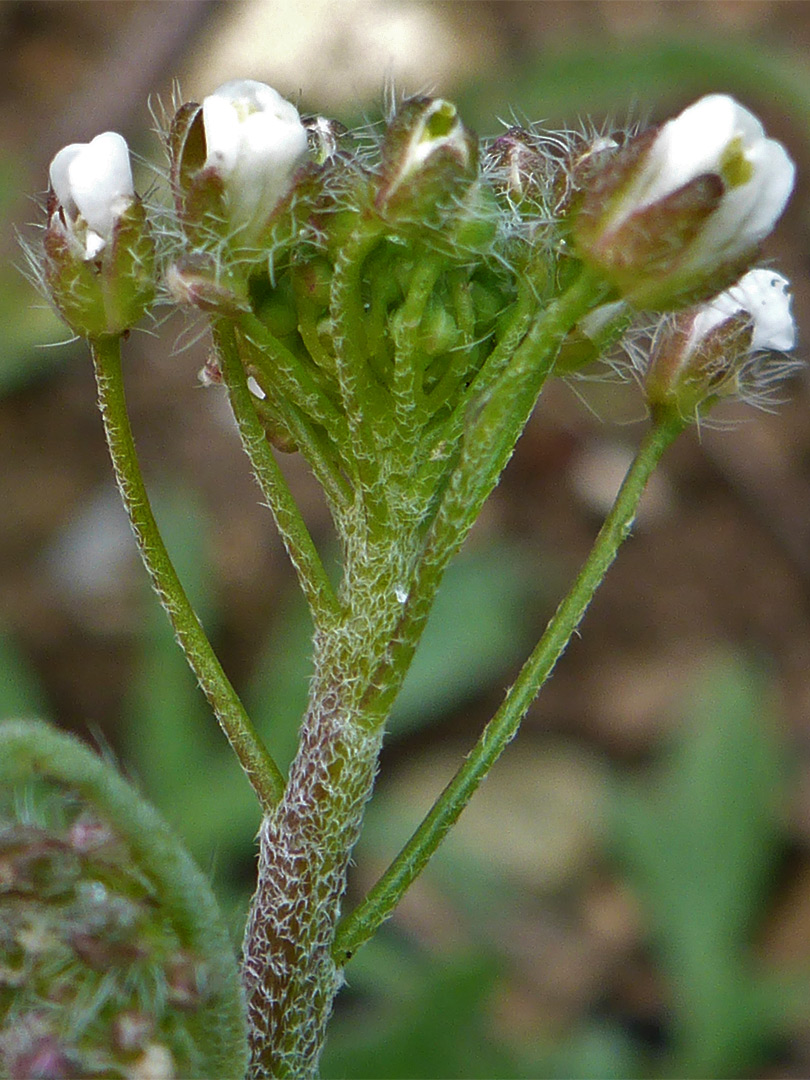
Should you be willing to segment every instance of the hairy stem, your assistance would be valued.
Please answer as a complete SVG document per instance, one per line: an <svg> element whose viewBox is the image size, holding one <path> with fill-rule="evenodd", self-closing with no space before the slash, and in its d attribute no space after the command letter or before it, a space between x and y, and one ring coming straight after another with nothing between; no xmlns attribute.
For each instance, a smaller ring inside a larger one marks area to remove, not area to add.
<svg viewBox="0 0 810 1080"><path fill-rule="evenodd" d="M255 409L239 354L233 327L226 319L214 324L213 331L221 366L244 448L249 458L257 480L273 513L278 528L297 573L302 588L311 608L316 623L331 619L338 612L338 602L315 545L278 465Z"/></svg>
<svg viewBox="0 0 810 1080"><path fill-rule="evenodd" d="M405 892L422 870L495 762L516 733L525 713L550 674L583 617L599 585L632 527L639 501L649 477L666 449L686 425L678 417L670 416L648 432L627 474L615 501L571 590L561 603L538 644L526 662L500 708L484 730L478 742L403 849L364 900L339 926L333 949L333 957L338 967L342 967L390 915Z"/></svg>
<svg viewBox="0 0 810 1080"><path fill-rule="evenodd" d="M347 527L341 619L316 634L314 678L300 745L282 803L264 818L260 833L259 879L245 938L244 965L254 1077L314 1077L327 1021L341 977L334 958L333 944L350 853L359 831L364 805L371 792L385 718L410 662L425 619L403 620L411 584L422 591L415 602L427 613L442 573L509 457L500 444L511 436L514 443L554 358L559 340L593 300L593 287L583 283L547 312L545 321L525 350L514 353L526 412L512 419L513 386L483 439L476 438L460 459L468 487L446 491L453 511L451 523L425 548L423 519L404 498L398 503L392 477L379 506L387 515L370 528L364 517ZM420 280L414 308L429 294L430 274ZM409 325L401 324L403 339L418 332L419 320L414 316ZM431 557L428 574L411 577L426 555ZM465 504L464 493L475 497Z"/></svg>
<svg viewBox="0 0 810 1080"><path fill-rule="evenodd" d="M470 403L457 460L449 474L414 569L411 596L401 618L392 650L384 659L389 670L372 679L372 686L381 687L390 704L402 681L401 672L408 667L447 566L461 546L511 456L553 366L561 342L572 326L598 302L604 287L584 273L565 294L551 304L523 337L501 376L477 401Z"/></svg>
<svg viewBox="0 0 810 1080"><path fill-rule="evenodd" d="M301 740L282 803L264 818L260 829L258 881L246 930L243 967L253 1078L290 1077L300 1080L315 1076L334 997L342 981L330 951L345 889L350 852L359 834L365 804L371 793L382 739L381 725L364 722L357 678L366 644L361 622L355 615L316 641L316 671L309 707L302 726Z"/></svg>
<svg viewBox="0 0 810 1080"><path fill-rule="evenodd" d="M98 392L98 399L116 480L144 563L156 592L171 622L178 640L195 675L264 809L268 809L277 803L284 789L283 776L256 731L239 698L227 677L184 590L164 543L153 514L141 473L126 406L121 366L120 337L98 337L90 342Z"/></svg>

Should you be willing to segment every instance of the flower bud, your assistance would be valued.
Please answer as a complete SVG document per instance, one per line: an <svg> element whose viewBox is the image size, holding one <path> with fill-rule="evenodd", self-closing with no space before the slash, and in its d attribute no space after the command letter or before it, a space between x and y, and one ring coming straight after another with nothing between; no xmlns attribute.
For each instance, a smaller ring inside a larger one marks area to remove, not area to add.
<svg viewBox="0 0 810 1080"><path fill-rule="evenodd" d="M512 127L492 142L488 149L484 167L489 179L497 193L506 197L511 205L518 206L527 200L531 206L542 206L545 201L549 158L540 152L537 139L531 132L517 127Z"/></svg>
<svg viewBox="0 0 810 1080"><path fill-rule="evenodd" d="M655 340L645 383L646 398L653 411L672 410L685 417L708 408L721 397L762 395L774 380L790 369L783 364L775 366L767 352L787 352L796 344L788 281L780 274L762 267L747 272L736 285L706 303L673 316Z"/></svg>
<svg viewBox="0 0 810 1080"><path fill-rule="evenodd" d="M457 186L470 184L477 175L478 163L477 140L461 121L454 105L446 100L420 97L406 102L391 122L382 145L381 179L376 199L377 206L387 216L417 218L451 204L458 194Z"/></svg>
<svg viewBox="0 0 810 1080"><path fill-rule="evenodd" d="M251 308L244 290L244 283L225 268L217 267L209 256L201 252L195 252L170 265L165 274L165 285L170 295L178 304L194 306L205 312L234 317Z"/></svg>
<svg viewBox="0 0 810 1080"><path fill-rule="evenodd" d="M702 299L733 282L756 255L759 243L771 232L792 191L795 167L781 144L766 137L760 121L726 94L706 96L661 127L633 137L609 159L583 192L573 225L573 236L579 256L613 283L618 293L637 307L665 310Z"/></svg>
<svg viewBox="0 0 810 1080"><path fill-rule="evenodd" d="M51 185L59 205L60 216L70 240L80 257L88 260L97 257L111 239L114 225L134 200L134 188L127 144L123 137L113 131L97 135L89 144L71 144L59 151L53 159L49 169Z"/></svg>
<svg viewBox="0 0 810 1080"><path fill-rule="evenodd" d="M260 235L271 216L291 190L295 173L307 157L307 133L296 108L271 87L253 80L233 80L222 85L199 106L191 103L182 107L175 118L169 140L172 163L172 180L178 211L186 224L224 231L237 247L250 247Z"/></svg>
<svg viewBox="0 0 810 1080"><path fill-rule="evenodd" d="M335 158L338 154L340 141L347 133L347 128L338 121L323 116L317 115L303 121L307 134L309 149L313 159L318 165Z"/></svg>
<svg viewBox="0 0 810 1080"><path fill-rule="evenodd" d="M120 334L139 321L154 296L154 251L143 208L134 191L128 148L124 139L115 132L105 132L86 144L70 144L55 156L50 167L51 191L48 208L49 221L44 236L44 279L56 308L74 330L86 336Z"/></svg>

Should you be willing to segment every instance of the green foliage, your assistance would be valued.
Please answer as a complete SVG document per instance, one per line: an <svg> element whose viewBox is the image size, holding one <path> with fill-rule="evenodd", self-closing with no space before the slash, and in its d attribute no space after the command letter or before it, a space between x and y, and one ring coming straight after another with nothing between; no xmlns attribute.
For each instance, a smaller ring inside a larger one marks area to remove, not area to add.
<svg viewBox="0 0 810 1080"><path fill-rule="evenodd" d="M586 42L573 47L551 46L538 57L511 71L506 78L491 82L478 80L459 98L462 110L474 124L498 109L506 96L517 114L542 115L554 121L570 122L575 115L618 115L641 102L647 111L655 107L670 108L689 97L721 88L755 101L775 100L802 119L810 115L810 82L805 64L776 49L768 49L763 42L727 35L701 38L658 34L653 38L638 38L612 43L610 48Z"/></svg>
<svg viewBox="0 0 810 1080"><path fill-rule="evenodd" d="M497 988L498 965L482 951L479 955L459 956L430 961L422 957L398 989L396 1003L388 1001L387 1016L376 1015L372 1024L345 1026L328 1043L321 1071L324 1078L352 1077L361 1080L385 1077L389 1080L412 1080L416 1077L476 1078L486 1080L516 1075L514 1059L508 1048L491 1033L492 1022L487 1020L486 1008ZM400 970L403 958L401 954L394 957L385 954L378 959L388 966L394 958Z"/></svg>
<svg viewBox="0 0 810 1080"><path fill-rule="evenodd" d="M783 746L766 704L762 682L738 661L715 665L689 707L689 723L679 735L658 775L640 784L624 784L617 794L617 842L646 910L657 951L672 994L674 1073L683 1076L735 1076L761 1059L782 1032L789 1017L774 1014L749 946L766 901L781 847L780 826L786 798L786 764Z"/></svg>
<svg viewBox="0 0 810 1080"><path fill-rule="evenodd" d="M35 673L30 667L8 633L0 629L0 720L8 718L41 715L45 714L44 697Z"/></svg>
<svg viewBox="0 0 810 1080"><path fill-rule="evenodd" d="M529 639L529 615L537 606L542 588L533 578L528 553L514 546L500 545L496 551L491 548L469 550L450 566L443 581L413 662L394 707L389 728L396 734L428 725L489 686L500 673L519 660Z"/></svg>
<svg viewBox="0 0 810 1080"><path fill-rule="evenodd" d="M8 257L0 258L0 325L3 329L2 346L0 353L0 396L13 391L34 377L48 372L64 360L65 350L46 347L48 343L63 342L67 334L64 325L45 299L37 296L23 274L28 271L34 276L39 272L32 267L22 268L23 255L16 266ZM5 225L14 220L20 208L20 192L25 189L23 164L4 147L0 151L0 221ZM8 255L8 251L0 250L0 254Z"/></svg>

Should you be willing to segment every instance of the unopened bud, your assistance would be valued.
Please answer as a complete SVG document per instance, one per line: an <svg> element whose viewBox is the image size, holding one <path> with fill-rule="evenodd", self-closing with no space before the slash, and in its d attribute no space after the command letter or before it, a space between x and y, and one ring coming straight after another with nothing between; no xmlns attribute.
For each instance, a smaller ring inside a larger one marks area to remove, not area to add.
<svg viewBox="0 0 810 1080"><path fill-rule="evenodd" d="M545 194L546 174L548 170L548 158L539 151L536 137L530 132L518 127L512 127L490 145L486 155L485 170L496 192L505 195L513 205L518 205L527 200L530 204L541 205Z"/></svg>
<svg viewBox="0 0 810 1080"><path fill-rule="evenodd" d="M418 217L449 205L458 195L458 186L470 184L477 174L478 164L477 140L461 121L455 105L443 99L420 97L406 102L391 122L382 145L381 178L376 200L378 208L387 215L407 218Z"/></svg>
<svg viewBox="0 0 810 1080"><path fill-rule="evenodd" d="M572 227L578 254L617 288L617 292L636 307L665 311L710 296L735 281L756 255L759 243L771 232L792 191L795 169L782 144L766 137L761 124L752 114L727 95L706 96L659 129L639 134L609 157L602 172L593 175L583 193Z"/></svg>
<svg viewBox="0 0 810 1080"><path fill-rule="evenodd" d="M313 160L319 165L337 157L340 140L348 133L346 127L338 121L318 115L306 118L303 122L307 134L309 150Z"/></svg>
<svg viewBox="0 0 810 1080"><path fill-rule="evenodd" d="M229 273L226 267L218 266L206 254L197 252L180 260L170 266L165 274L165 285L171 296L178 304L192 306L206 312L229 316L235 316L251 309L242 280Z"/></svg>
<svg viewBox="0 0 810 1080"><path fill-rule="evenodd" d="M647 400L653 413L672 410L683 417L704 412L720 398L735 396L757 398L786 368L768 365L768 353L789 351L795 345L795 327L791 312L791 299L788 280L771 270L759 268L750 271L734 286L703 305L680 312L667 323L655 341L645 383Z"/></svg>
<svg viewBox="0 0 810 1080"><path fill-rule="evenodd" d="M134 193L128 147L122 136L108 131L86 144L72 144L55 155L50 167L51 191L48 208L48 223L44 236L44 279L55 307L74 330L85 336L121 334L141 318L154 296L154 250L141 202Z"/></svg>
<svg viewBox="0 0 810 1080"><path fill-rule="evenodd" d="M181 108L175 118L169 138L172 181L178 212L196 241L205 240L206 234L225 235L237 248L248 248L255 242L292 188L295 173L307 157L307 132L295 107L269 86L252 80L236 80L226 83L204 99L201 106L190 103Z"/></svg>

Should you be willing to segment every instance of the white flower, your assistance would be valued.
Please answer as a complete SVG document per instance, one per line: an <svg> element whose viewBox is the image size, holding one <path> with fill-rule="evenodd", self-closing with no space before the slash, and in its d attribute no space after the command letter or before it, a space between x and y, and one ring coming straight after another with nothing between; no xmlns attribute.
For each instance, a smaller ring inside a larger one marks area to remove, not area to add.
<svg viewBox="0 0 810 1080"><path fill-rule="evenodd" d="M671 316L661 324L655 337L644 383L648 402L653 411L676 412L681 418L703 415L720 399L734 398L768 408L775 400L774 393L779 384L798 368L797 362L780 354L790 351L795 344L796 332L791 310L791 298L788 280L771 269L757 268L749 271L733 286L705 303Z"/></svg>
<svg viewBox="0 0 810 1080"><path fill-rule="evenodd" d="M786 205L794 184L795 167L781 143L766 137L762 125L753 114L727 95L713 94L702 98L662 126L615 210L609 226L614 230L631 215L660 202L702 175L715 174L722 179L724 191L718 207L709 217L692 246L689 261L693 264L727 262L753 248L770 232Z"/></svg>
<svg viewBox="0 0 810 1080"><path fill-rule="evenodd" d="M205 167L215 170L224 183L230 225L240 233L240 240L249 240L263 226L278 203L289 191L294 173L305 158L307 151L307 134L296 108L269 86L253 80L234 80L224 84L202 102L202 111L206 148Z"/></svg>
<svg viewBox="0 0 810 1080"><path fill-rule="evenodd" d="M752 332L750 350L754 352L763 350L788 351L795 346L796 330L791 311L791 297L788 279L775 272L764 268L756 268L745 274L738 283L701 307L694 318L686 349L693 349L716 327L738 314L747 314L751 318Z"/></svg>
<svg viewBox="0 0 810 1080"><path fill-rule="evenodd" d="M110 240L115 224L135 198L128 146L123 137L115 132L106 132L97 136L89 143L70 144L57 153L50 165L50 182L63 214L68 234L86 261L96 258Z"/></svg>
<svg viewBox="0 0 810 1080"><path fill-rule="evenodd" d="M579 255L634 307L667 311L711 297L737 280L756 256L759 245L781 215L794 185L795 167L781 143L766 137L760 121L728 95L711 95L701 99L659 129L640 133L608 157L601 168L585 179L573 223L573 237Z"/></svg>

